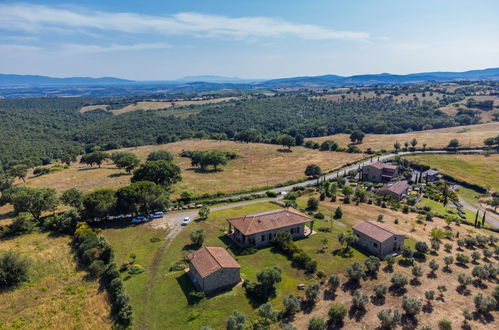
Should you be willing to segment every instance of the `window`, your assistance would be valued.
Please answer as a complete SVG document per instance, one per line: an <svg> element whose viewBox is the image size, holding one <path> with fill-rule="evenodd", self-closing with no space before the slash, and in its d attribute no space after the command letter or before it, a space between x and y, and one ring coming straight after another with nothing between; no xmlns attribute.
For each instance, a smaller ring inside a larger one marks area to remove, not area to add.
<svg viewBox="0 0 499 330"><path fill-rule="evenodd" d="M262 242L265 241L265 235L261 235L261 240Z"/></svg>
<svg viewBox="0 0 499 330"><path fill-rule="evenodd" d="M271 241L272 239L272 233L269 233L268 236L268 240Z"/></svg>
<svg viewBox="0 0 499 330"><path fill-rule="evenodd" d="M374 247L378 247L378 244L377 243L373 243L373 244Z"/></svg>

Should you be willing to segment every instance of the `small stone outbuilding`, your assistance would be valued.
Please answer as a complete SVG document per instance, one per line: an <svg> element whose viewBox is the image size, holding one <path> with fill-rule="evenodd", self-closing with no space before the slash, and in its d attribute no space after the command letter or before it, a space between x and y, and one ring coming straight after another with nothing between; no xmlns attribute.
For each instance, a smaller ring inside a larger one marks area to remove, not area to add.
<svg viewBox="0 0 499 330"><path fill-rule="evenodd" d="M386 184L381 188L377 191L377 195L380 196L391 196L398 201L400 201L406 197L408 193L410 186L407 181L399 181L395 182L391 182Z"/></svg>
<svg viewBox="0 0 499 330"><path fill-rule="evenodd" d="M238 246L243 248L254 247L264 247L272 244L277 233L285 231L289 232L294 239L305 237L312 233L314 219L292 208L288 208L253 214L235 218L227 219L229 226L228 235ZM304 225L309 223L310 228Z"/></svg>
<svg viewBox="0 0 499 330"><path fill-rule="evenodd" d="M374 255L382 258L389 254L398 254L404 242L405 235L379 222L365 221L355 225L352 229L357 236L358 240L357 244Z"/></svg>
<svg viewBox="0 0 499 330"><path fill-rule="evenodd" d="M209 293L215 291L229 288L235 285L241 281L240 270L241 266L237 262L223 247L204 247L188 255L189 265L188 274L194 284L202 291Z"/></svg>

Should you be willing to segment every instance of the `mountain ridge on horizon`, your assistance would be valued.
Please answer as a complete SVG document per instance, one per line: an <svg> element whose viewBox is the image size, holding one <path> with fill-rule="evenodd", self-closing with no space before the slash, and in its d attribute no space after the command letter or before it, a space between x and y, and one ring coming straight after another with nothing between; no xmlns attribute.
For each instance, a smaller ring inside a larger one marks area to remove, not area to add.
<svg viewBox="0 0 499 330"><path fill-rule="evenodd" d="M239 85L249 86L248 84L256 88L315 87L337 87L384 84L402 84L436 82L447 82L463 80L488 80L499 81L499 68L488 68L479 70L471 70L460 72L444 71L426 72L406 74L397 74L385 73L345 76L330 74L314 76L301 76L285 78L267 79L249 79L211 75L188 76L172 80L157 80L147 81L133 80L111 77L67 77L61 78L38 75L0 74L0 86L39 86L62 85L83 85L87 86L98 85L117 85L126 84L130 85L165 84L169 85L198 83L221 84L233 84L235 89Z"/></svg>

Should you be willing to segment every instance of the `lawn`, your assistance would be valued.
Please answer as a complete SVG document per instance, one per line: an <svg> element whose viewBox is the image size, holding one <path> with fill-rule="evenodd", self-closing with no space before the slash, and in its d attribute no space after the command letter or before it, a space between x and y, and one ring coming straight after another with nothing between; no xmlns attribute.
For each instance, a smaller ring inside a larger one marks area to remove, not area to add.
<svg viewBox="0 0 499 330"><path fill-rule="evenodd" d="M78 270L69 245L70 241L69 237L64 236L54 237L45 233L34 233L8 240L0 241L0 251L15 250L32 259L33 269L30 281L13 290L0 292L0 329L26 328L35 329L54 329L58 328L75 329L111 329L112 324L109 315L110 311L105 293L100 290L97 282L86 279L86 272Z"/></svg>
<svg viewBox="0 0 499 330"><path fill-rule="evenodd" d="M457 216L457 212L455 208L452 208L449 206L454 204L449 204L445 206L441 203L432 200L427 198L423 198L417 205L422 207L427 206L431 207L432 213L434 213L443 216L447 214L451 214L452 215ZM467 209L463 208L464 213L465 211L466 220L470 223L474 223L476 214L472 212ZM478 219L480 222L483 218L479 215ZM488 226L488 224L485 225Z"/></svg>
<svg viewBox="0 0 499 330"><path fill-rule="evenodd" d="M340 167L346 163L361 159L363 155L357 154L322 152L301 147L292 148L292 152L279 152L280 147L275 145L238 143L230 141L190 140L162 145L154 145L135 148L121 149L135 153L143 162L151 151L167 150L175 154L175 161L182 169L183 180L174 186L174 192L190 191L195 194L225 192L233 192L271 186L291 180L303 179L306 166L313 163L319 165L324 171ZM27 180L28 185L39 187L51 187L60 192L75 187L86 192L99 188L116 188L126 185L130 182L130 176L119 170L111 164L106 164L99 168L91 168L74 164L69 168L38 177L30 176ZM223 171L201 173L191 167L190 159L177 156L183 150L210 150L217 149L236 152L239 157L229 162Z"/></svg>
<svg viewBox="0 0 499 330"><path fill-rule="evenodd" d="M127 292L131 297L136 315L135 327L142 329L154 329L158 328L171 329L182 327L184 329L198 329L203 326L209 326L216 329L223 328L227 318L235 309L249 316L253 315L255 307L245 295L244 289L239 286L229 291L196 302L188 294L195 289L184 271L170 271L170 267L182 259L190 242L189 233L202 227L207 233L205 245L226 247L226 244L233 244L223 235L227 227L225 219L227 218L279 208L279 206L269 203L259 203L212 212L207 220L202 222L192 222L177 235L168 248L163 248L165 241L159 242L151 249L147 249L151 244L148 237L158 235L147 228L149 224L137 227L121 229L109 229L102 232L111 241L116 252L118 264L123 259L127 259L131 251L137 254L137 262L147 268L145 273L133 276L125 282ZM302 283L307 284L314 280L307 279L303 271L292 267L290 261L272 248L265 248L251 255L235 257L242 267L241 274L244 279L256 280L256 273L266 267L277 266L282 269L283 280L278 285L277 296L271 301L276 308L282 308L282 296L293 293L303 295L303 291L298 291L297 285ZM318 260L319 268L327 273L343 272L346 266L354 260L363 260L364 256L355 250L352 258L333 257L331 253L339 247L336 236L340 228L331 233L319 233L308 238L297 241L297 245L303 248ZM324 238L328 238L328 248L325 254L317 254ZM158 261L151 272L153 259ZM136 229L140 229L139 233L131 233ZM136 246L145 246L143 250Z"/></svg>
<svg viewBox="0 0 499 330"><path fill-rule="evenodd" d="M487 156L481 155L466 155L459 154L455 155L423 155L409 156L408 159L430 166L439 170L443 173L451 176L457 179L486 187L490 187L495 190L499 190L499 155L495 154Z"/></svg>
<svg viewBox="0 0 499 330"><path fill-rule="evenodd" d="M358 145L360 149L365 150L369 148L376 150L384 149L389 150L394 150L394 144L397 140L403 146L405 142L409 142L415 137L418 142L417 148L421 148L425 142L428 148L442 149L446 147L451 139L458 139L463 146L472 148L477 147L483 147L483 141L489 137L496 137L499 133L499 122L492 123L455 127L422 131L416 131L408 133L396 134L366 134L362 144ZM333 140L344 146L350 143L349 135L345 134L339 134L330 136L305 139L320 142L328 140Z"/></svg>

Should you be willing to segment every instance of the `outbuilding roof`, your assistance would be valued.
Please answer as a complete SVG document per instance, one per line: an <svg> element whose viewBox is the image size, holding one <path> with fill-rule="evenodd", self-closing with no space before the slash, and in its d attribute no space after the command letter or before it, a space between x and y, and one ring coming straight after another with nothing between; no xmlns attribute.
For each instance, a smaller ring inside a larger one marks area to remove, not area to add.
<svg viewBox="0 0 499 330"><path fill-rule="evenodd" d="M403 194L406 190L410 187L407 181L398 181L396 182L392 182L385 184L381 189L380 187L380 191L389 191L395 193L399 195Z"/></svg>
<svg viewBox="0 0 499 330"><path fill-rule="evenodd" d="M237 262L224 248L220 247L204 247L189 254L188 259L200 275L202 279L223 268L242 268Z"/></svg>
<svg viewBox="0 0 499 330"><path fill-rule="evenodd" d="M395 235L405 235L389 227L378 222L368 221L364 221L355 225L352 229L369 237L379 242L382 242L390 238Z"/></svg>
<svg viewBox="0 0 499 330"><path fill-rule="evenodd" d="M248 235L286 227L306 223L314 220L312 218L292 208L288 207L288 208L253 214L235 218L227 219L227 221L243 234Z"/></svg>
<svg viewBox="0 0 499 330"><path fill-rule="evenodd" d="M375 162L366 164L365 167L370 166L371 166L378 169L393 169L393 170L397 168L397 166L396 165L384 163L384 162L377 161Z"/></svg>

